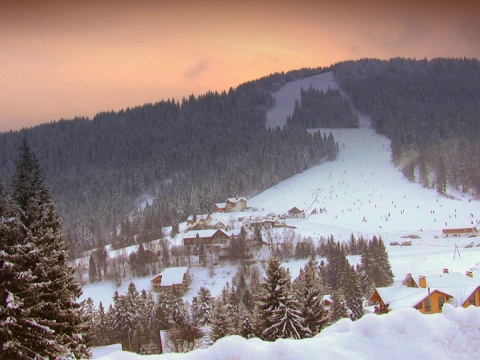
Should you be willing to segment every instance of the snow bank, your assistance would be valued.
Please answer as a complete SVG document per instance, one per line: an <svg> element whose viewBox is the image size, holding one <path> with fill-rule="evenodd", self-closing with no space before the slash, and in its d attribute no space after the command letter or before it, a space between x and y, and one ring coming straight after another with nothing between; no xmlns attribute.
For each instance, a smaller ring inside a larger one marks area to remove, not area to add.
<svg viewBox="0 0 480 360"><path fill-rule="evenodd" d="M95 357L95 359L110 360L156 359L160 360L179 359L191 360L216 359L246 360L259 359L336 359L365 359L386 358L390 360L419 359L468 359L477 358L480 347L480 309L476 307L455 308L446 303L443 314L423 315L414 309L403 309L381 316L370 314L355 322L344 319L328 328L312 339L297 340L281 339L273 343L253 339L247 340L237 336L233 336L221 339L208 349L198 350L185 354L174 354L142 356L119 351Z"/></svg>

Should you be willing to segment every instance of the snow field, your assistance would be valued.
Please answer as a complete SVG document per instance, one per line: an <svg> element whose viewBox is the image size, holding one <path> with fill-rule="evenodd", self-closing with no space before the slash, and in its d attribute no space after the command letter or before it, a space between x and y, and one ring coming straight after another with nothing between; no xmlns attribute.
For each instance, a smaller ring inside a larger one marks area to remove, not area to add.
<svg viewBox="0 0 480 360"><path fill-rule="evenodd" d="M94 350L94 358L101 360L133 360L137 359L166 360L174 359L191 360L214 360L218 359L241 360L261 359L266 360L311 359L338 360L386 358L390 360L419 359L455 359L459 360L477 358L480 345L478 338L480 334L480 309L475 307L463 308L455 308L446 303L443 314L423 315L414 309L403 309L381 316L370 314L355 322L348 319L343 319L323 331L313 338L301 340L280 339L274 342L264 342L258 339L247 340L238 336L232 336L221 339L209 348L182 354L169 354L144 356L118 351L105 354L105 349Z"/></svg>

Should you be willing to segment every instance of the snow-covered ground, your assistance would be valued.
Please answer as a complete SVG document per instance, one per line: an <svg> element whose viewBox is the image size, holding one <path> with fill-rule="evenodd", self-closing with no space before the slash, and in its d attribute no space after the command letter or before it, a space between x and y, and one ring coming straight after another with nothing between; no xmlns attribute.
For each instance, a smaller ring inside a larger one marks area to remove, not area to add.
<svg viewBox="0 0 480 360"><path fill-rule="evenodd" d="M480 245L480 238L442 238L442 228L479 227L480 213L480 202L463 195L450 192L448 197L439 196L435 191L407 181L391 163L390 140L372 131L368 117L360 115L360 127L356 129L326 129L321 132L332 132L340 147L340 155L337 161L316 166L279 184L247 201L249 206L256 207L258 211L245 214L255 216L270 213L284 214L294 206L307 211L307 219L287 220L288 224L296 226L296 233L317 239L321 236L333 235L336 240L347 241L352 233L356 236L362 235L368 239L378 234L385 240L396 283L400 282L408 272L427 275L440 273L444 267L456 272L473 271L476 278L480 276L480 247L465 248L468 244ZM385 356L390 359L411 358L427 359L476 358L480 348L478 324L480 320L480 309L455 309L446 307L444 314L424 316L414 309L406 309L381 317L370 315L354 323L344 320L328 329L313 339L298 341L286 340L273 343L264 343L257 339L248 340L232 337L221 340L209 349L196 351L188 355L169 355L161 358L214 359L239 359L254 358L277 359L306 358L339 359L368 359ZM276 105L267 115L267 126L283 126L287 116L293 112L294 101L300 97L300 87L306 88L310 86L325 90L336 87L332 74L328 73L286 84L275 96ZM192 289L186 294L185 300L191 300L200 286L208 286L214 295L218 295L225 284L235 274L235 265L215 268L216 276L208 276L208 269L192 268L193 277ZM84 296L109 304L115 288L109 285L88 285L84 287ZM419 239L412 239L412 246L389 246L390 241L405 241L401 236L418 235ZM104 359L138 359L137 355L115 353L98 358ZM283 264L291 270L292 276L296 276L304 261L291 261ZM139 289L150 289L149 278L133 279ZM327 211L310 215L314 208ZM128 280L119 291L125 293ZM355 257L350 257L351 263L359 260ZM231 214L227 220L233 221Z"/></svg>
<svg viewBox="0 0 480 360"><path fill-rule="evenodd" d="M184 354L173 354L142 356L122 351L112 347L94 350L94 358L104 360L133 360L137 359L168 360L180 359L191 360L212 360L217 359L244 360L259 359L265 360L294 359L299 360L321 359L325 360L378 359L400 360L409 359L455 359L460 360L477 358L480 347L479 335L480 309L475 307L463 308L454 308L446 303L442 314L424 315L414 309L403 309L381 316L370 314L355 322L344 318L311 339L297 340L281 339L272 343L254 339L247 340L238 336L232 336L221 339L209 348Z"/></svg>

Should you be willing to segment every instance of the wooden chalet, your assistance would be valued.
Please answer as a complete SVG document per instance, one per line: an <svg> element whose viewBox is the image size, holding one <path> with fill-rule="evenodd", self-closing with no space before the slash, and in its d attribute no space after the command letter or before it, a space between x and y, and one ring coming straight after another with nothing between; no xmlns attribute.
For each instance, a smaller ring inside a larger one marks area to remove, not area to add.
<svg viewBox="0 0 480 360"><path fill-rule="evenodd" d="M452 299L453 295L435 289L419 288L415 288L403 285L399 286L383 287L376 288L369 300L376 304L375 309L375 313L379 314L386 313L402 308L414 308L425 314L440 313L444 303Z"/></svg>
<svg viewBox="0 0 480 360"><path fill-rule="evenodd" d="M208 249L213 245L217 245L228 244L228 240L230 237L229 233L222 229L213 229L209 230L203 230L189 231L184 234L183 240L184 246L194 247L197 239L197 234L199 239Z"/></svg>
<svg viewBox="0 0 480 360"><path fill-rule="evenodd" d="M227 198L226 202L225 211L226 212L235 212L242 211L246 210L247 206L247 202L246 198L242 197L239 197L235 198Z"/></svg>
<svg viewBox="0 0 480 360"><path fill-rule="evenodd" d="M213 208L213 212L218 213L224 213L226 208L226 203L216 203Z"/></svg>
<svg viewBox="0 0 480 360"><path fill-rule="evenodd" d="M407 274L405 279L400 286L376 288L369 301L376 303L375 313L385 313L399 308L408 307L412 307L426 314L441 312L444 303L446 302L456 306L468 307L469 306L480 306L480 281L473 278L473 273L469 271L465 274L457 273L449 273L448 269L444 269L442 274L427 276L419 275L416 281L411 274Z"/></svg>
<svg viewBox="0 0 480 360"><path fill-rule="evenodd" d="M261 230L265 230L272 229L276 221L267 219L263 219L265 220L258 220L246 221L243 223L243 227L244 227L246 231L254 231L257 227Z"/></svg>
<svg viewBox="0 0 480 360"><path fill-rule="evenodd" d="M442 231L443 237L455 237L466 236L477 235L477 231L476 227L473 227L469 228L459 228L443 229Z"/></svg>
<svg viewBox="0 0 480 360"><path fill-rule="evenodd" d="M189 283L189 275L187 267L176 267L172 268L167 268L162 272L154 277L151 281L153 291L158 292L164 292L175 291L179 294L183 295L186 291L188 287Z"/></svg>
<svg viewBox="0 0 480 360"><path fill-rule="evenodd" d="M291 218L305 218L305 211L303 210L298 209L297 207L294 207L288 211L288 217Z"/></svg>

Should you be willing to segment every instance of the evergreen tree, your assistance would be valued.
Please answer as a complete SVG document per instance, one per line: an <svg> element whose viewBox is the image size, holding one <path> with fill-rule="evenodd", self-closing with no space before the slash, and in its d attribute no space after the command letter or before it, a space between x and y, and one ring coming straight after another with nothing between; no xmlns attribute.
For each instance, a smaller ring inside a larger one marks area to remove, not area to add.
<svg viewBox="0 0 480 360"><path fill-rule="evenodd" d="M391 285L393 282L394 277L388 257L387 251L383 241L381 237L377 239L375 236L372 239L370 247L373 255L373 262L372 277L377 287L383 287Z"/></svg>
<svg viewBox="0 0 480 360"><path fill-rule="evenodd" d="M106 345L110 344L110 332L111 328L110 328L107 316L102 302L100 302L97 312L95 328L95 333L94 338L95 340L93 344L95 346Z"/></svg>
<svg viewBox="0 0 480 360"><path fill-rule="evenodd" d="M322 294L320 288L321 284L318 263L315 258L311 258L305 266L300 272L299 276L295 281L294 286L296 290L295 293L300 304L300 309L301 315L304 320L304 325L309 331L309 335L313 335L318 334L325 325L326 320L324 311Z"/></svg>
<svg viewBox="0 0 480 360"><path fill-rule="evenodd" d="M55 344L55 338L53 329L38 324L30 309L26 304L33 303L35 296L34 285L35 278L28 269L28 264L32 261L31 257L34 249L33 243L29 241L27 229L22 225L5 191L2 183L0 181L0 279L0 337L0 358L11 359L31 359L37 357L56 356L61 352L66 351L60 346Z"/></svg>
<svg viewBox="0 0 480 360"><path fill-rule="evenodd" d="M262 248L263 244L263 240L260 228L259 227L255 227L254 232L253 238L254 242L258 248Z"/></svg>
<svg viewBox="0 0 480 360"><path fill-rule="evenodd" d="M289 272L280 266L280 261L275 258L271 258L268 263L266 271L266 277L262 287L262 292L258 306L259 315L262 331L261 335L264 340L273 341L278 338L294 338L298 339L303 337L310 332L303 324L304 319L301 318L298 301L294 297L290 287L290 277Z"/></svg>
<svg viewBox="0 0 480 360"><path fill-rule="evenodd" d="M204 326L210 324L211 320L212 312L214 304L214 299L211 294L210 290L202 286L198 291L196 296L193 298L191 306L192 318L194 324L198 324L200 326Z"/></svg>
<svg viewBox="0 0 480 360"><path fill-rule="evenodd" d="M343 318L348 318L348 316L347 309L345 304L345 300L341 291L334 291L332 294L332 304L329 313L328 319L328 323L329 325L333 324L339 320Z"/></svg>
<svg viewBox="0 0 480 360"><path fill-rule="evenodd" d="M63 348L59 352L51 353L47 350L44 356L56 357L60 356L67 357L85 358L91 356L82 336L87 331L81 307L77 300L81 293L81 287L74 277L74 269L68 264L67 254L61 232L61 222L55 206L51 200L50 192L45 184L45 178L37 159L30 149L25 140L20 149L19 157L12 178L13 198L19 209L19 219L27 231L34 248L34 256L30 256L27 262L23 263L23 271L31 270L32 281L35 285L35 296L29 297L25 294L23 301L24 305L38 324L53 331L55 339L53 346ZM31 344L32 351L36 345Z"/></svg>
<svg viewBox="0 0 480 360"><path fill-rule="evenodd" d="M155 334L152 330L154 329L155 307L155 303L151 292L147 295L144 289L141 296L142 299L138 319L133 336L132 343L134 351L141 354L148 354L153 352L156 346L155 342L156 338Z"/></svg>
<svg viewBox="0 0 480 360"><path fill-rule="evenodd" d="M343 294L345 301L346 306L351 312L351 316L352 320L360 319L363 315L363 297L361 292L360 281L359 277L353 266L349 266L345 275L345 278L343 282Z"/></svg>
<svg viewBox="0 0 480 360"><path fill-rule="evenodd" d="M215 301L215 305L213 310L211 322L210 339L214 342L223 337L234 334L234 329L231 317L228 311L225 303L224 303L221 298Z"/></svg>
<svg viewBox="0 0 480 360"><path fill-rule="evenodd" d="M89 281L90 283L94 283L98 281L97 272L97 266L95 258L93 254L92 254L89 259Z"/></svg>

